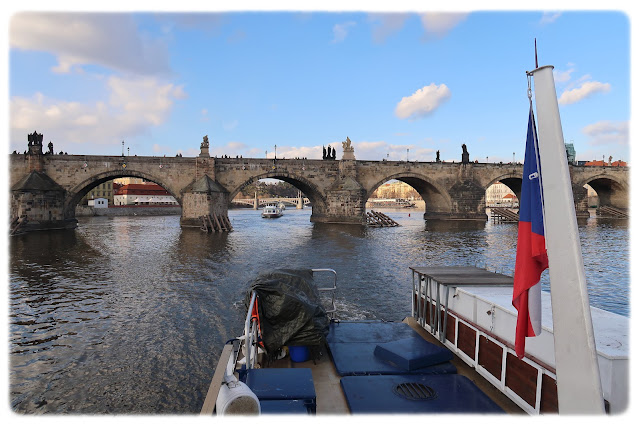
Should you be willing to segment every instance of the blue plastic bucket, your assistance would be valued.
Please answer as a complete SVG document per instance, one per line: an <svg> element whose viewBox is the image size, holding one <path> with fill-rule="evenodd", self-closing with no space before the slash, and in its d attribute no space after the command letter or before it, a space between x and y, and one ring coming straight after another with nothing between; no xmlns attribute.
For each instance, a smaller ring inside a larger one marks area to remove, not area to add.
<svg viewBox="0 0 639 426"><path fill-rule="evenodd" d="M303 362L309 360L309 350L307 346L289 346L289 351L290 357L293 362Z"/></svg>

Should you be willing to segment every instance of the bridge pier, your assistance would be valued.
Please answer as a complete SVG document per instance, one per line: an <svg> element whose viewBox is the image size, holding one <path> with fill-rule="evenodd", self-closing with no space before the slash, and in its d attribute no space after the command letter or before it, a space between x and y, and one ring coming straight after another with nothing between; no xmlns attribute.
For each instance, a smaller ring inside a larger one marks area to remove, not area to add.
<svg viewBox="0 0 639 426"><path fill-rule="evenodd" d="M579 218L589 218L590 214L588 210L588 191L584 187L573 184L572 186L573 194L573 201L574 201L576 217Z"/></svg>
<svg viewBox="0 0 639 426"><path fill-rule="evenodd" d="M182 201L182 215L180 221L181 227L201 227L201 222L200 217L210 215L214 216L221 215L228 216L229 193L206 174L183 190Z"/></svg>
<svg viewBox="0 0 639 426"><path fill-rule="evenodd" d="M448 192L450 196L449 210L444 209L447 203L435 204L429 212L429 204L426 205L426 211L424 215L424 220L464 220L487 221L488 217L485 212L485 189L476 183L476 179L471 170L467 170L466 165L460 165L459 175L460 180L451 187Z"/></svg>
<svg viewBox="0 0 639 426"><path fill-rule="evenodd" d="M312 222L353 224L366 224L365 213L366 191L356 179L357 175L355 160L343 160L339 162L339 177L331 187L326 191L326 207L313 204L313 212L310 218Z"/></svg>

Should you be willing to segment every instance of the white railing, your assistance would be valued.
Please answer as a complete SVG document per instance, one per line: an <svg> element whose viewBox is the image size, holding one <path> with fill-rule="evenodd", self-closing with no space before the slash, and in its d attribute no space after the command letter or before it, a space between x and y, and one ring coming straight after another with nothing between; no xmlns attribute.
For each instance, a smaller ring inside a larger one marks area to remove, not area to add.
<svg viewBox="0 0 639 426"><path fill-rule="evenodd" d="M244 334L242 337L244 341L242 344L246 362L246 369L254 368L258 349L256 344L259 332L258 328L257 317L252 315L257 299L257 294L253 290L251 297L245 321ZM317 288L318 292L330 292L330 309L327 309L326 312L332 320L336 311L335 294L337 287L337 274L335 270L326 268L311 269L314 274L318 272L329 272L334 274L333 287Z"/></svg>
<svg viewBox="0 0 639 426"><path fill-rule="evenodd" d="M324 288L318 288L318 291L323 292L330 292L331 302L331 308L326 310L326 312L332 320L336 311L335 294L337 287L337 274L335 270L327 268L320 268L318 269L312 269L312 273L321 272L330 272L334 274L334 279L332 287Z"/></svg>

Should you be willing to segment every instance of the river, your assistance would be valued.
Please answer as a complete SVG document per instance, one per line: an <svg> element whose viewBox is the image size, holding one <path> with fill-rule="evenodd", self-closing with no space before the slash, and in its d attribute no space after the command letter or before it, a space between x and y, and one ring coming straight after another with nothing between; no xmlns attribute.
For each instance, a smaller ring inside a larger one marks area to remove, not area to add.
<svg viewBox="0 0 639 426"><path fill-rule="evenodd" d="M425 223L417 210L382 210L402 226L385 228L310 223L310 210L287 209L280 219L261 219L259 210L239 209L228 212L235 231L229 233L207 234L197 229L180 229L179 216L81 217L76 230L33 233L10 239L9 296L10 408L19 413L127 413L138 414L199 413L224 342L240 334L244 313L243 298L248 284L259 272L276 268L334 268L338 273L338 317L398 320L410 315L411 266L440 265L477 265L508 274L513 272L516 247L517 224L455 222ZM629 317L629 222L592 218L579 224L580 234L591 305ZM542 286L548 290L548 271L542 277Z"/></svg>

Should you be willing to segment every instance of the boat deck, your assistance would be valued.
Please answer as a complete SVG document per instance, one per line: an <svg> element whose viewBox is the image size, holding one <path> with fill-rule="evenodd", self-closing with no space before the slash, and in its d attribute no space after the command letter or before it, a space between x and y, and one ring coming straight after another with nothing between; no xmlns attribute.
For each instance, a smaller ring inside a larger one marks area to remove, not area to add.
<svg viewBox="0 0 639 426"><path fill-rule="evenodd" d="M332 330L328 337L328 346L322 347L318 358L302 362L292 362L289 356L273 362L265 368L289 368L310 370L315 391L315 413L321 415L339 415L367 413L453 413L457 412L524 413L519 407L464 362L451 353L449 363L437 361L437 365L414 369L401 368L396 364L381 361L372 353L377 343L392 342L406 337L418 335L435 348L437 353L447 351L439 341L427 332L411 317L402 321L410 327L404 327L399 323L369 322L343 322L332 325ZM439 395L430 401L408 401L397 396L395 391L391 392L391 386L408 381L418 385L422 382L439 390ZM213 414L215 402L221 381L217 370L200 414ZM341 338L333 330L343 324ZM226 363L224 356L220 358L218 369Z"/></svg>

